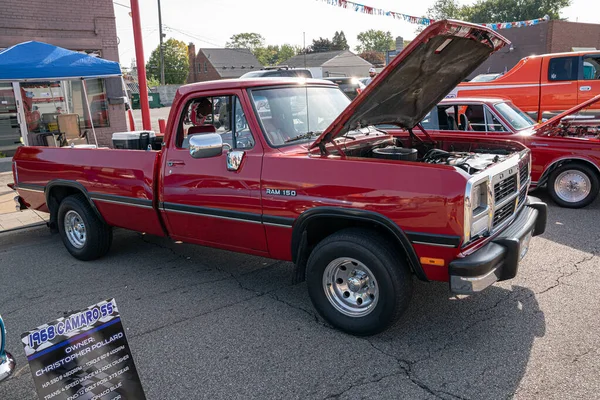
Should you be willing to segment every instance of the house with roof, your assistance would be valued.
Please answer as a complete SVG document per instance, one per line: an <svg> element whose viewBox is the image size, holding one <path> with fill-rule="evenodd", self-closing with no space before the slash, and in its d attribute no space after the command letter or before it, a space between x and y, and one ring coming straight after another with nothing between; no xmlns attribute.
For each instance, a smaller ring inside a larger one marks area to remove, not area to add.
<svg viewBox="0 0 600 400"><path fill-rule="evenodd" d="M245 73L256 70L260 70L263 67L249 49L235 48L206 48L200 49L196 54L195 45L191 43L188 46L189 68L187 83L234 78L238 78Z"/></svg>
<svg viewBox="0 0 600 400"><path fill-rule="evenodd" d="M305 68L310 70L315 78L334 77L346 76L353 77L364 77L368 76L368 71L374 65L348 50L338 50L332 51L297 55L281 63L282 66L287 66L291 68Z"/></svg>

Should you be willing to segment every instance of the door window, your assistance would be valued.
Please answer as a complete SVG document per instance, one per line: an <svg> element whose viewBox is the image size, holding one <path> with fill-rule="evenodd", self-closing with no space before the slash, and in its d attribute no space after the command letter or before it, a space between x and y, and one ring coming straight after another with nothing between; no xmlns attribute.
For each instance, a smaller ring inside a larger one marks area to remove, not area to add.
<svg viewBox="0 0 600 400"><path fill-rule="evenodd" d="M504 126L496 116L486 107L485 109L486 121L487 131L490 132L507 132L506 128Z"/></svg>
<svg viewBox="0 0 600 400"><path fill-rule="evenodd" d="M208 96L206 97L198 97L188 102L184 109L183 114L180 119L177 140L177 147L182 148L189 148L189 136L200 134L216 133L221 135L223 143L227 143L234 149L249 149L254 147L254 139L250 131L243 108L239 99L237 96Z"/></svg>
<svg viewBox="0 0 600 400"><path fill-rule="evenodd" d="M583 80L600 80L600 56L585 56L583 60Z"/></svg>
<svg viewBox="0 0 600 400"><path fill-rule="evenodd" d="M578 74L578 69L579 57L572 56L570 57L559 57L551 59L549 63L549 74L548 79L551 81L562 81L577 80Z"/></svg>

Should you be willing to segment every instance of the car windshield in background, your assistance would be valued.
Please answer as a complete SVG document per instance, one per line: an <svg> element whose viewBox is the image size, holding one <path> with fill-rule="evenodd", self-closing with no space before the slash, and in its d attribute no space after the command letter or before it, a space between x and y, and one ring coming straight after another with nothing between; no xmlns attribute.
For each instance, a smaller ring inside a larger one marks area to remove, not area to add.
<svg viewBox="0 0 600 400"><path fill-rule="evenodd" d="M470 80L470 82L487 82L492 81L502 75L500 74L483 74L479 75Z"/></svg>
<svg viewBox="0 0 600 400"><path fill-rule="evenodd" d="M251 91L252 99L266 137L271 144L276 147L312 141L333 122L348 105L351 101L336 87L303 86L293 87L284 87L255 90Z"/></svg>
<svg viewBox="0 0 600 400"><path fill-rule="evenodd" d="M253 71L243 74L241 78L269 77L291 77L312 78L312 74L309 70L299 69L279 69L277 70L265 70Z"/></svg>
<svg viewBox="0 0 600 400"><path fill-rule="evenodd" d="M511 103L498 103L493 106L499 114L501 114L504 119L509 122L512 127L516 130L521 130L529 128L533 126L535 122L531 117Z"/></svg>

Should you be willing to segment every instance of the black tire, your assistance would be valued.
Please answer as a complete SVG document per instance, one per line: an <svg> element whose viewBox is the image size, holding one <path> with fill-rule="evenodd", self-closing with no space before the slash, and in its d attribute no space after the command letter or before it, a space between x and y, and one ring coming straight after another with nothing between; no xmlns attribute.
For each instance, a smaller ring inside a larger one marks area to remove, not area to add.
<svg viewBox="0 0 600 400"><path fill-rule="evenodd" d="M58 213L58 229L63 243L70 254L74 257L80 260L87 261L96 259L104 255L109 251L112 240L112 228L98 218L83 193L67 197L60 203ZM65 218L70 211L73 211L79 215L85 229L85 239L80 247L76 246L69 238L69 234L65 226Z"/></svg>
<svg viewBox="0 0 600 400"><path fill-rule="evenodd" d="M568 163L557 168L550 174L548 182L548 191L553 201L561 207L572 208L582 208L592 203L598 195L600 186L597 172L587 166L582 164ZM572 170L585 175L590 183L590 192L586 197L578 201L568 201L560 197L560 196L556 191L555 186L557 178L563 173L570 170Z"/></svg>
<svg viewBox="0 0 600 400"><path fill-rule="evenodd" d="M408 307L412 294L412 275L409 268L401 255L386 239L377 233L372 231L352 228L340 231L322 240L315 248L310 255L307 264L306 279L309 293L312 303L321 316L333 326L347 333L359 336L373 335L382 331L397 321ZM335 260L345 257L349 257L365 265L375 277L378 294L377 301L370 312L363 316L349 316L338 310L328 298L323 281L327 266Z"/></svg>

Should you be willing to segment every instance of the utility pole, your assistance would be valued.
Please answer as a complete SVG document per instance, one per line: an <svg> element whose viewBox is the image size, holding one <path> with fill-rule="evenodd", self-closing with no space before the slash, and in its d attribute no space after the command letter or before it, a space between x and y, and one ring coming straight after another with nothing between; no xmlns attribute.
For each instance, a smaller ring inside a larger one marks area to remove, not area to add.
<svg viewBox="0 0 600 400"><path fill-rule="evenodd" d="M306 54L307 50L306 52L305 37L305 32L303 32L303 39L304 55L304 67L306 70Z"/></svg>
<svg viewBox="0 0 600 400"><path fill-rule="evenodd" d="M162 22L161 9L160 0L156 0L158 1L158 8L159 28L159 32L160 38L159 43L160 65L160 69L161 85L165 85L165 77L164 64L163 41Z"/></svg>

